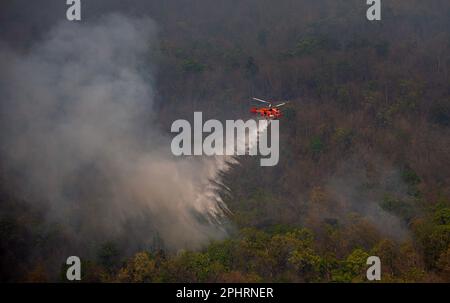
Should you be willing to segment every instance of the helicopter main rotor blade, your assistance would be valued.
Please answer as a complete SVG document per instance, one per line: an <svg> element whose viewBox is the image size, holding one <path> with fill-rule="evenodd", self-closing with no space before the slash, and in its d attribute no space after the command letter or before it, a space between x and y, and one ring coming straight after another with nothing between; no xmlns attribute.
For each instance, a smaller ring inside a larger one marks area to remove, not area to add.
<svg viewBox="0 0 450 303"><path fill-rule="evenodd" d="M283 106L287 104L287 102L286 102L279 104L274 107L279 107Z"/></svg>
<svg viewBox="0 0 450 303"><path fill-rule="evenodd" d="M265 103L269 104L273 104L272 103L261 99L255 98L251 98L254 100Z"/></svg>

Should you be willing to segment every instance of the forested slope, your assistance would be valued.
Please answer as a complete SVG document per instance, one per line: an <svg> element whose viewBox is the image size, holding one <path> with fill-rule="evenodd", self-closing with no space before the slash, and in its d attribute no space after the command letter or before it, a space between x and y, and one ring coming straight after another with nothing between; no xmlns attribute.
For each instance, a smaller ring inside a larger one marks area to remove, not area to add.
<svg viewBox="0 0 450 303"><path fill-rule="evenodd" d="M228 189L221 193L230 211L226 224L229 231L228 239L213 242L200 251L164 252L163 244L127 255L121 249L123 244L108 239L96 244L97 256L85 262L84 281L159 282L246 282L267 281L312 282L323 281L356 282L365 281L366 260L369 255L381 256L384 282L450 281L450 3L446 1L384 1L382 22L367 22L365 1L269 1L265 0L227 1L198 0L194 1L155 1L135 7L135 14L147 10L158 25L160 42L151 60L156 60L156 111L160 128L170 135L171 122L181 118L192 119L194 111L202 111L207 118L230 119L248 119L252 96L291 101L280 121L280 163L274 167L260 167L257 158L245 157L222 176ZM1 280L39 281L62 280L65 274L55 275L53 268L65 268L62 264L48 266L47 262L65 240L64 227L45 224L43 211L26 206L26 198L9 189L21 187L14 178L1 171L0 254ZM122 5L113 1L111 10Z"/></svg>

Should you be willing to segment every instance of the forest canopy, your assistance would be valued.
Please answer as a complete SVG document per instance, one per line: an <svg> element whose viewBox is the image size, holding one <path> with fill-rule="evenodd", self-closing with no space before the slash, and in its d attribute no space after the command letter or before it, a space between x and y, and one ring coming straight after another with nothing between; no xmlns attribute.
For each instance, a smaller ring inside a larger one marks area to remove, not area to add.
<svg viewBox="0 0 450 303"><path fill-rule="evenodd" d="M367 22L365 1L262 0L196 1L156 0L151 1L96 1L87 5L85 23L109 12L150 16L157 26L157 42L145 57L152 65L155 97L153 111L159 131L169 135L171 123L177 119L190 119L195 111L201 111L206 119L247 119L251 96L290 101L280 122L280 153L278 166L261 168L256 158L244 157L223 174L219 193L228 210L227 215L220 224L226 231L226 237L206 241L197 249L168 249L163 236L157 235L140 242L141 238L105 238L100 241L88 238L79 246L72 244L73 236L62 222L48 221L47 210L29 202L33 198L24 194L21 172L10 170L3 156L0 162L0 281L65 281L65 257L75 250L82 258L82 281L99 282L365 282L367 256L378 255L383 265L382 282L450 282L450 2L443 0L419 1L384 0L382 22ZM56 20L50 15L44 18L40 12L23 12L17 9L21 1L4 3L1 39L22 52L30 52L32 41L41 39ZM89 182L98 182L98 175L94 174L88 178L80 177L90 191ZM8 132L9 126L1 121L2 132ZM83 205L96 205L87 199ZM35 19L46 21L36 26ZM7 115L0 111L0 121Z"/></svg>

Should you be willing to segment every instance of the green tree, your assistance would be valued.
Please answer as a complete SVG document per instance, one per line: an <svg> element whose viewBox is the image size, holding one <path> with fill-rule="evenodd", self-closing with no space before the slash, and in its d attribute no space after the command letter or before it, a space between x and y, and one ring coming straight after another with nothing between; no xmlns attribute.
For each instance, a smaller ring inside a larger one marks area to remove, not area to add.
<svg viewBox="0 0 450 303"><path fill-rule="evenodd" d="M156 266L155 262L150 253L146 252L139 252L129 261L127 262L126 266L120 269L117 275L117 280L120 282L153 282L156 277Z"/></svg>
<svg viewBox="0 0 450 303"><path fill-rule="evenodd" d="M332 276L332 280L336 282L360 282L365 281L366 277L366 273L367 265L366 266L367 259L370 255L362 249L357 248L340 264L339 268L333 271Z"/></svg>

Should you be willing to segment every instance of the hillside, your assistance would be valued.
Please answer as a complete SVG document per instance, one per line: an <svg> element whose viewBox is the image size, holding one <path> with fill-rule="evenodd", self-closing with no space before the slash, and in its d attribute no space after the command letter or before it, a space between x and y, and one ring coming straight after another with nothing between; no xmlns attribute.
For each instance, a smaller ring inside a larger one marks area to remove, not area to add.
<svg viewBox="0 0 450 303"><path fill-rule="evenodd" d="M201 111L206 118L225 119L249 119L250 97L290 101L280 122L280 163L273 167L260 167L258 158L245 157L222 174L223 188L218 192L230 211L221 222L227 235L207 242L197 249L166 249L164 237L152 235L151 246L134 232L147 223L143 214L141 222L127 226L131 232L116 238L94 237L73 242L73 233L64 223L47 220L47 209L29 201L37 199L24 192L22 171L12 169L4 156L0 168L0 281L63 281L64 254L72 249L86 255L82 280L112 282L364 282L367 256L378 255L383 261L383 282L450 282L450 18L450 3L446 1L390 1L383 4L383 21L369 23L365 17L365 1L343 1L283 0L275 2L266 0L224 1L199 0L193 1L140 1L126 8L118 1L93 4L88 21L110 11L118 11L133 15L148 15L156 25L155 41L141 66L152 74L148 81L153 84L154 102L149 117L156 120L154 128L170 138L170 126L175 119L192 119L194 111ZM84 201L89 212L96 211L89 199L106 199L89 182L109 182L91 163L84 163L92 171L73 195ZM33 35L33 27L25 22L15 27L20 36L2 34L3 40L17 39L15 47L24 52L30 51L27 39ZM2 133L11 129L1 121ZM0 117L6 122L6 111Z"/></svg>

